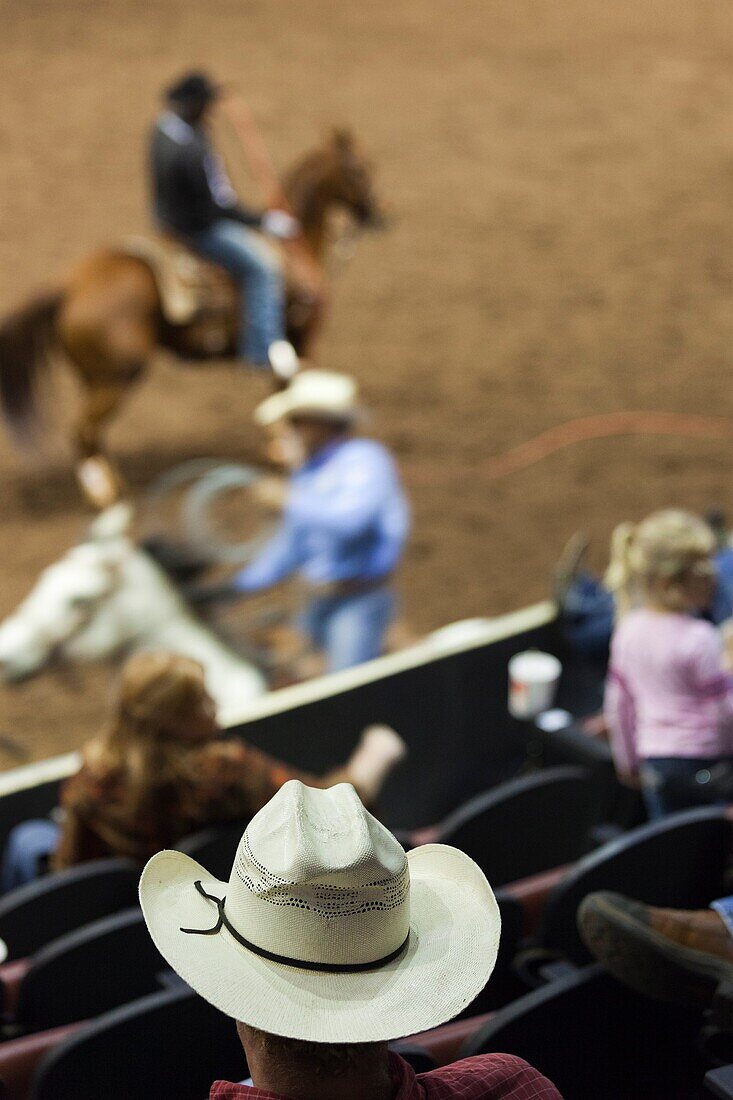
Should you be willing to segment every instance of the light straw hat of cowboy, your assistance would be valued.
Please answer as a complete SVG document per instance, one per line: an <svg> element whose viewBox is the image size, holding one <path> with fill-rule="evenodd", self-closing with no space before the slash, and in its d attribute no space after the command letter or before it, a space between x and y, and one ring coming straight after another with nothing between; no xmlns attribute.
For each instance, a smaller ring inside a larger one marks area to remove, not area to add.
<svg viewBox="0 0 733 1100"><path fill-rule="evenodd" d="M312 369L307 369L297 373L286 389L269 397L255 409L254 416L258 423L267 426L293 415L310 415L340 421L353 421L360 418L361 412L357 399L358 395L357 384L353 378L341 373Z"/></svg>
<svg viewBox="0 0 733 1100"><path fill-rule="evenodd" d="M467 855L449 846L429 843L406 854L398 842L364 807L350 783L316 790L292 779L253 818L240 841L228 884L217 880L192 858L174 851L161 851L148 862L140 881L140 902L150 934L161 954L186 983L223 1013L265 1032L312 1042L352 1043L388 1040L434 1027L457 1015L484 987L495 965L500 935L500 917L496 901L484 874Z"/></svg>

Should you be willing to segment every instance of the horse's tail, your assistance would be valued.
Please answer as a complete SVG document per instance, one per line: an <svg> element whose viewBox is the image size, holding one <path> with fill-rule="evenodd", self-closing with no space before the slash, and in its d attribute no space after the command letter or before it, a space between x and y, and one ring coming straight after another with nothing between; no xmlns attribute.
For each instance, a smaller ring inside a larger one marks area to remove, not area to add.
<svg viewBox="0 0 733 1100"><path fill-rule="evenodd" d="M28 442L38 425L38 382L40 374L48 368L50 350L53 342L56 317L63 298L62 291L48 291L37 296L7 316L0 324L0 407L13 436L20 442Z"/></svg>

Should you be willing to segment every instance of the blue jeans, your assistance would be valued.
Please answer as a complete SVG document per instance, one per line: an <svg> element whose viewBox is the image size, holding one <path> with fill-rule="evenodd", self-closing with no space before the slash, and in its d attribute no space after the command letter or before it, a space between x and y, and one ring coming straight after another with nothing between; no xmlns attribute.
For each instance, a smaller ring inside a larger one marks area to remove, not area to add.
<svg viewBox="0 0 733 1100"><path fill-rule="evenodd" d="M314 598L308 605L301 619L301 627L309 636L315 648L325 651L328 671L332 672L351 667L378 657L383 651L385 633L393 617L395 605L394 595L388 588L382 587L351 595Z"/></svg>
<svg viewBox="0 0 733 1100"><path fill-rule="evenodd" d="M60 827L51 820L28 820L14 827L9 834L4 851L0 873L0 888L3 894L34 880L46 869L48 860L57 847L60 835Z"/></svg>
<svg viewBox="0 0 733 1100"><path fill-rule="evenodd" d="M733 895L712 901L709 907L718 913L725 924L732 937L733 935Z"/></svg>
<svg viewBox="0 0 733 1100"><path fill-rule="evenodd" d="M643 761L640 768L642 792L650 820L657 820L669 814L703 805L709 804L710 800L705 797L704 787L700 786L700 796L696 796L696 775L710 768L711 764L719 763L718 759L674 757L672 758L650 758Z"/></svg>
<svg viewBox="0 0 733 1100"><path fill-rule="evenodd" d="M255 365L268 365L268 348L272 342L285 337L285 298L283 278L277 254L259 233L236 221L221 218L206 230L190 235L186 240L195 251L227 270L236 279L240 292L239 354Z"/></svg>

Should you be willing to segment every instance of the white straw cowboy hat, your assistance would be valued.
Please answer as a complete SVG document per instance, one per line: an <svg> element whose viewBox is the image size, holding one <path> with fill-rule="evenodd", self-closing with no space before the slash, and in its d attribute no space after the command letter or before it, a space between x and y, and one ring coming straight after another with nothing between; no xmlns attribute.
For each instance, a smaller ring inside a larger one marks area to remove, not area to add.
<svg viewBox="0 0 733 1100"><path fill-rule="evenodd" d="M148 862L140 881L140 902L151 937L168 963L200 995L228 1016L272 1034L323 1043L371 1042L396 1038L434 1027L457 1015L484 987L495 965L500 935L500 915L492 890L478 866L460 850L439 844L424 845L406 855L399 843L362 805L352 785L343 783L326 790L312 789L293 779L252 819L240 842L228 884L217 880L192 858L174 851L161 851Z"/></svg>
<svg viewBox="0 0 733 1100"><path fill-rule="evenodd" d="M357 402L358 391L355 380L347 375L323 370L307 369L296 374L286 389L269 397L256 408L254 414L256 421L266 427L287 417L298 414L305 415L309 414L328 419L352 421L358 418L361 412Z"/></svg>

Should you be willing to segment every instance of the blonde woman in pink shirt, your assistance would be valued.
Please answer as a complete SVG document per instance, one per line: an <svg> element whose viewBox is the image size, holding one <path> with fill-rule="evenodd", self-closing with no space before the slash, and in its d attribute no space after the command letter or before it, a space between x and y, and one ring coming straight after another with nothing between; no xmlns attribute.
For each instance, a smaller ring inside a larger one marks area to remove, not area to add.
<svg viewBox="0 0 733 1100"><path fill-rule="evenodd" d="M724 762L733 769L733 678L730 673L731 657L716 626L698 617L711 603L716 574L712 558L714 539L710 528L695 516L680 510L657 511L637 525L627 524L615 534L610 575L615 591L619 616L613 633L604 707L617 771L622 782L641 786L649 815L652 819L708 801L706 786L712 765Z"/></svg>

